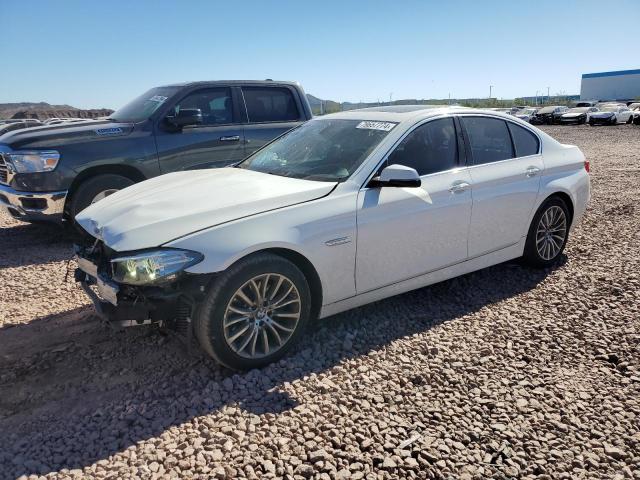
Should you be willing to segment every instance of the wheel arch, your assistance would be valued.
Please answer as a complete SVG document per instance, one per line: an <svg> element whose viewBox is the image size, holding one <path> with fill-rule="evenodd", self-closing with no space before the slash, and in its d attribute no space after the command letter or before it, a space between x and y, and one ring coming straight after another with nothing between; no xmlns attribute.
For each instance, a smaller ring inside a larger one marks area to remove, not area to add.
<svg viewBox="0 0 640 480"><path fill-rule="evenodd" d="M552 198L559 198L563 200L569 210L569 224L571 225L573 221L574 213L574 205L573 200L569 194L563 191L557 191L547 196L543 201L541 205L548 200Z"/></svg>
<svg viewBox="0 0 640 480"><path fill-rule="evenodd" d="M115 165L109 164L107 165L101 165L90 167L81 171L73 180L68 190L68 194L65 204L65 212L74 194L81 183L90 178L103 174L114 174L123 176L137 183L147 179L137 168L127 165Z"/></svg>
<svg viewBox="0 0 640 480"><path fill-rule="evenodd" d="M309 259L297 251L285 248L276 247L261 250L253 253L267 252L280 256L290 261L300 269L309 283L309 287L311 291L311 318L316 319L320 312L323 301L322 283L319 275L315 267Z"/></svg>
<svg viewBox="0 0 640 480"><path fill-rule="evenodd" d="M295 250L284 247L269 247L250 251L237 258L229 265L225 267L225 271L233 265L249 257L265 253L273 254L281 257L289 261L299 268L307 280L311 293L311 318L316 319L320 312L323 302L323 291L321 278L317 270L311 261L306 256Z"/></svg>

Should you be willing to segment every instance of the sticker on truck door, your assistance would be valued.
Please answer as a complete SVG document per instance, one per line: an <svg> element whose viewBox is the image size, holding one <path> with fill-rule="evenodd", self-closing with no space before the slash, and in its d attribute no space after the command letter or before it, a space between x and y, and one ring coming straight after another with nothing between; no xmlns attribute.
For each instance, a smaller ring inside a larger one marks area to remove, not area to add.
<svg viewBox="0 0 640 480"><path fill-rule="evenodd" d="M361 121L355 128L362 129L379 130L388 132L395 127L396 123L389 122L371 121Z"/></svg>

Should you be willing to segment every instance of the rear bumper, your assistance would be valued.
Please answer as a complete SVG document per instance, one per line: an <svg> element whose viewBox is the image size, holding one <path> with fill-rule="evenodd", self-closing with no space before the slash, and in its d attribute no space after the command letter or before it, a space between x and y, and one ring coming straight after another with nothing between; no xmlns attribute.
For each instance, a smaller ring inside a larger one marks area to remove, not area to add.
<svg viewBox="0 0 640 480"><path fill-rule="evenodd" d="M7 185L0 184L0 207L4 208L15 218L26 221L41 221L60 222L63 214L67 191L45 192L27 192L15 190Z"/></svg>

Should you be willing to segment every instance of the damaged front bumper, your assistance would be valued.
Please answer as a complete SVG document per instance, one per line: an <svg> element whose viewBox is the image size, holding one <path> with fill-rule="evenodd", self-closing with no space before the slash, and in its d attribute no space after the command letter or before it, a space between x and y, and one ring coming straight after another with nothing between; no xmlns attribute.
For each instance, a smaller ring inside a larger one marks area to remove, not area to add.
<svg viewBox="0 0 640 480"><path fill-rule="evenodd" d="M116 283L111 280L107 272L108 258L104 256L104 247L96 250L94 246L89 249L76 246L76 259L78 266L73 276L93 303L97 314L103 321L116 328L153 324L171 327L189 323L197 304L203 299L206 288L212 278L211 274L198 275L183 273L172 282L155 286L134 286Z"/></svg>

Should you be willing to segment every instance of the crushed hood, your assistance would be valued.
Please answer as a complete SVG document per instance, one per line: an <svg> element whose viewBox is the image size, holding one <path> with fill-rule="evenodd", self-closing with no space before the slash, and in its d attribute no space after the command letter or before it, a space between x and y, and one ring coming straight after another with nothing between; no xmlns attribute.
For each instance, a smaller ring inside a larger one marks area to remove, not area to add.
<svg viewBox="0 0 640 480"><path fill-rule="evenodd" d="M137 184L115 193L80 212L75 219L90 234L103 240L106 245L117 251L127 251L158 246L196 231L267 211L317 199L330 193L337 183L303 180L273 175L237 168L223 168L219 169L185 171L166 174Z"/></svg>

